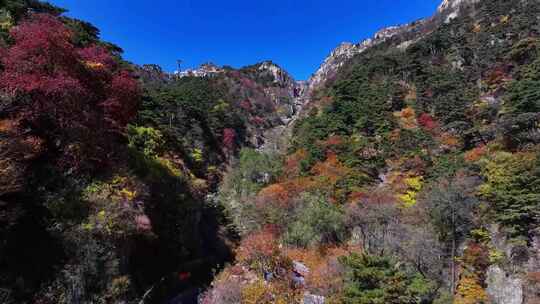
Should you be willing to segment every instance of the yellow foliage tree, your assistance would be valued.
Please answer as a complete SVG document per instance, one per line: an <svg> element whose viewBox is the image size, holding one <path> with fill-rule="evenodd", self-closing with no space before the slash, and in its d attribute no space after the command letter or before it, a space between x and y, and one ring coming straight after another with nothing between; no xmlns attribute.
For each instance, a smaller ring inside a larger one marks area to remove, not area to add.
<svg viewBox="0 0 540 304"><path fill-rule="evenodd" d="M418 193L421 191L423 184L423 177L409 177L404 180L404 184L406 185L407 189L404 193L397 195L397 199L404 204L405 207L411 207L416 205Z"/></svg>
<svg viewBox="0 0 540 304"><path fill-rule="evenodd" d="M465 276L460 279L456 294L454 301L454 304L480 304L487 303L488 299L487 294L484 288L480 284L477 279L472 275L468 275L470 276Z"/></svg>

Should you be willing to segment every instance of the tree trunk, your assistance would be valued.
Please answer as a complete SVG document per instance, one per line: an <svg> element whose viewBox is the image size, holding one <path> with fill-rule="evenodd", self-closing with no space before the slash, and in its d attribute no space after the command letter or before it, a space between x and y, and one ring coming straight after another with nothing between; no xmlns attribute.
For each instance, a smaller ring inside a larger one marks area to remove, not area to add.
<svg viewBox="0 0 540 304"><path fill-rule="evenodd" d="M452 235L451 264L451 291L452 296L454 295L455 287L455 283L456 277L455 279L456 274L455 267L455 262L456 242L456 232L455 215L455 211L453 207L452 208Z"/></svg>

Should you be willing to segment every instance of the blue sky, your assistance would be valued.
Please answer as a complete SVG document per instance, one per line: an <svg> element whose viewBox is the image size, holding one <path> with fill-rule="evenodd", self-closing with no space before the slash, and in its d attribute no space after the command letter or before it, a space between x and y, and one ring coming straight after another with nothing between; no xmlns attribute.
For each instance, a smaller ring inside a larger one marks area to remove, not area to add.
<svg viewBox="0 0 540 304"><path fill-rule="evenodd" d="M124 58L138 64L151 63L159 64L167 71L175 71L176 59L183 59L185 67L194 67L209 61L222 65L238 67L270 59L287 70L298 80L307 79L318 67L331 50L343 41L358 42L371 36L382 27L409 22L433 14L441 0L240 0L49 0L49 2L68 9L69 16L88 21L100 28L103 39L121 46L125 51Z"/></svg>

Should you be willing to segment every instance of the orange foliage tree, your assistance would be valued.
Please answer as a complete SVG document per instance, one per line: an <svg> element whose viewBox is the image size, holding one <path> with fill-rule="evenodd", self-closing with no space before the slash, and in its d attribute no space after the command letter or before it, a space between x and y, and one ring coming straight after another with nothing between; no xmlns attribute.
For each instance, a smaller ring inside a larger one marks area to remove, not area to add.
<svg viewBox="0 0 540 304"><path fill-rule="evenodd" d="M283 256L281 252L277 237L279 237L275 228L276 227L268 226L245 237L236 251L236 255L237 261L253 269L262 274L269 272L276 274L281 273L281 269L290 269L290 261Z"/></svg>

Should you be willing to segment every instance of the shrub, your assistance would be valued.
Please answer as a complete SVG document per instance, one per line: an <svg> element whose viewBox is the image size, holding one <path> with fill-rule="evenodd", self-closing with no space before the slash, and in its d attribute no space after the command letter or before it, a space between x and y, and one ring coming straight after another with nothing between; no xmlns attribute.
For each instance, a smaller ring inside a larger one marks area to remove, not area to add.
<svg viewBox="0 0 540 304"><path fill-rule="evenodd" d="M481 146L473 148L473 149L465 153L464 157L465 161L470 162L475 162L479 160L487 153L487 149L485 145L481 145Z"/></svg>
<svg viewBox="0 0 540 304"><path fill-rule="evenodd" d="M255 232L245 237L236 252L238 261L243 264L255 270L258 274L262 275L266 273L272 273L276 276L281 273L283 273L282 269L290 269L290 265L291 261L286 257L282 255L277 239L277 232L271 227L264 227L261 231Z"/></svg>
<svg viewBox="0 0 540 304"><path fill-rule="evenodd" d="M150 127L128 125L128 133L129 147L141 152L148 157L157 157L160 152L162 151L164 143L164 139L162 134L160 131Z"/></svg>
<svg viewBox="0 0 540 304"><path fill-rule="evenodd" d="M426 113L422 113L419 117L418 119L418 123L427 130L430 131L431 131L437 128L438 126L438 124L434 118L430 115Z"/></svg>
<svg viewBox="0 0 540 304"><path fill-rule="evenodd" d="M423 177L412 177L404 179L404 182L407 188L406 192L397 196L398 200L402 202L405 207L411 207L416 205L418 193L420 192L423 186Z"/></svg>
<svg viewBox="0 0 540 304"><path fill-rule="evenodd" d="M486 291L476 279L472 277L465 277L460 280L456 293L456 296L453 303L456 304L466 304L487 303L488 298Z"/></svg>
<svg viewBox="0 0 540 304"><path fill-rule="evenodd" d="M511 236L516 237L527 237L530 230L535 229L540 223L540 158L537 153L525 152L521 152L513 154L505 152L498 152L489 159L485 165L483 171L486 181L480 188L480 195L489 202L492 207L492 213L495 219L503 224L508 230Z"/></svg>
<svg viewBox="0 0 540 304"><path fill-rule="evenodd" d="M530 65L523 67L521 73L522 78L512 83L510 86L507 96L508 104L507 102L508 111L516 114L523 113L540 112L540 77L538 76L540 72L540 59L538 59Z"/></svg>
<svg viewBox="0 0 540 304"><path fill-rule="evenodd" d="M264 187L272 182L276 181L281 171L281 160L278 156L257 152L256 150L248 148L242 148L239 159L235 164L234 168L225 175L219 191L219 202L224 208L235 229L242 233L246 233L264 225L261 219L261 214L265 212L264 208L271 208L272 203L280 202L285 203L284 201L274 201L278 196L275 191L281 186ZM280 193L286 195L286 191L277 191ZM260 197L256 198L258 192L262 192Z"/></svg>
<svg viewBox="0 0 540 304"><path fill-rule="evenodd" d="M347 268L346 283L343 298L343 303L348 304L367 304L390 303L422 303L422 300L429 295L433 288L432 284L421 277L419 273L407 274L400 270L398 266L387 257L353 253L352 255L340 258L340 262Z"/></svg>
<svg viewBox="0 0 540 304"><path fill-rule="evenodd" d="M465 236L469 231L472 224L474 208L477 206L478 201L475 196L474 187L477 182L475 178L459 175L452 178L443 178L439 180L430 187L424 198L426 204L431 217L440 235L441 239L447 241L451 240L456 241Z"/></svg>
<svg viewBox="0 0 540 304"><path fill-rule="evenodd" d="M109 291L110 296L115 300L121 300L130 292L131 288L131 282L129 277L125 276L121 276L113 279Z"/></svg>
<svg viewBox="0 0 540 304"><path fill-rule="evenodd" d="M237 145L237 134L235 130L231 128L227 128L223 130L223 146L229 151L234 151Z"/></svg>
<svg viewBox="0 0 540 304"><path fill-rule="evenodd" d="M273 296L264 281L258 280L245 287L242 291L242 303L249 304L268 304L272 303Z"/></svg>
<svg viewBox="0 0 540 304"><path fill-rule="evenodd" d="M344 221L344 215L342 211L339 207L328 202L326 198L320 195L305 193L302 197L302 204L293 222L288 226L284 239L289 244L305 247L320 244L325 244L334 243L343 240L345 236Z"/></svg>

